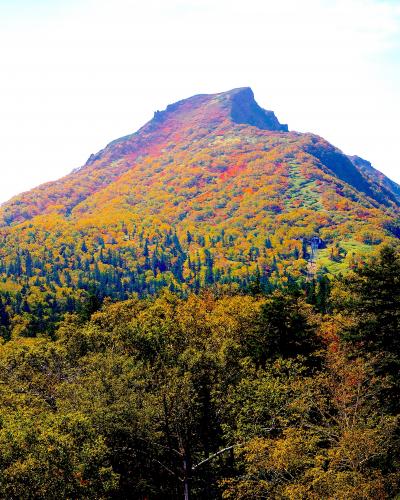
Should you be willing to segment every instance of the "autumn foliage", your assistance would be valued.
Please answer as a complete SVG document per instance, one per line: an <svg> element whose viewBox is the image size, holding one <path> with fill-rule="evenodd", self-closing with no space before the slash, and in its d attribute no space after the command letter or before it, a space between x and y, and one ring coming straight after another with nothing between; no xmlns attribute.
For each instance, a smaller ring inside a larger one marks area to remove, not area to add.
<svg viewBox="0 0 400 500"><path fill-rule="evenodd" d="M368 253L395 239L399 200L378 175L368 174L338 150L318 136L285 131L271 112L262 111L255 102L249 88L219 94L196 96L169 106L137 132L110 143L105 149L90 157L86 165L63 178L17 196L0 208L0 294L7 310L14 318L10 328L19 332L40 331L43 321L33 322L32 317L57 320L61 313L76 311L82 301L92 294L126 300L133 292L145 296L166 288L184 295L218 283L243 290L256 286L266 291L292 283L305 284L310 278L336 274L356 267ZM318 237L320 253L316 263L310 268L311 240Z"/></svg>

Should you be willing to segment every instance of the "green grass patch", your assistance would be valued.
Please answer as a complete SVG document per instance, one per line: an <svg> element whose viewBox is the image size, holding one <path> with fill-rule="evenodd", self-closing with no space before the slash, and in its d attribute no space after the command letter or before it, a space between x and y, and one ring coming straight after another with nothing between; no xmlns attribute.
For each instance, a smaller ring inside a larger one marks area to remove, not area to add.
<svg viewBox="0 0 400 500"><path fill-rule="evenodd" d="M349 271L353 256L359 256L366 257L376 252L378 245L369 245L353 240L349 240L347 241L341 241L339 244L342 249L345 250L346 254L342 256L340 260L330 260L330 247L318 251L317 260L317 265L318 269L326 268L329 274L336 275L339 273L343 274Z"/></svg>

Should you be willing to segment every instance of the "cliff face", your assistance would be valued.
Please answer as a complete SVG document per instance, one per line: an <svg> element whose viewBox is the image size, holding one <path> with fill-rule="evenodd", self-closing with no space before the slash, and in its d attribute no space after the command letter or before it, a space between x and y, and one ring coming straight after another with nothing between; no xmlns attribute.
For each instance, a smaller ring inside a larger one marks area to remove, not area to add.
<svg viewBox="0 0 400 500"><path fill-rule="evenodd" d="M253 91L249 88L243 88L231 94L231 117L234 122L240 124L248 124L264 130L288 132L288 126L285 124L280 124L278 120L273 112L265 110L258 105L254 99Z"/></svg>

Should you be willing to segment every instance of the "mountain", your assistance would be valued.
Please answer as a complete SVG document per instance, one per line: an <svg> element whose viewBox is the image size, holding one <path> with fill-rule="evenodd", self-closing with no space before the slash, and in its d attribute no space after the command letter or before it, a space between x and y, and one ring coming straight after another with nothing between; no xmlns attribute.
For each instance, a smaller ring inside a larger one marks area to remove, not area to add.
<svg viewBox="0 0 400 500"><path fill-rule="evenodd" d="M15 224L39 215L55 212L69 216L74 209L83 212L81 204L88 201L93 196L116 182L126 182L120 176L134 169L137 173L139 163L143 163L144 157L162 162L176 154L186 151L198 154L201 148L208 156L216 141L222 157L241 152L243 145L250 151L249 145L254 141L264 142L262 155L267 162L272 150L276 155L284 154L284 146L299 147L297 153L306 154L308 160L319 162L317 166L328 174L335 176L363 194L384 205L398 205L400 201L400 187L375 169L367 162L357 157L348 157L319 137L311 134L289 133L287 125L281 125L273 112L262 109L256 102L251 88L242 88L214 95L198 95L168 106L164 112L156 111L153 119L135 133L111 142L106 148L91 156L85 165L60 180L48 183L16 197L1 207L0 217L3 225ZM212 171L212 165L204 163L202 176ZM191 175L193 160L184 166L187 175ZM150 170L149 174L155 180L160 172ZM238 141L237 147L231 142L233 137ZM282 156L281 161L287 163L288 157ZM140 183L140 175L133 175ZM250 128L245 125L250 125L257 128Z"/></svg>
<svg viewBox="0 0 400 500"><path fill-rule="evenodd" d="M288 126L280 123L273 112L258 106L249 87L211 95L197 95L170 105L163 111L156 111L153 118L135 133L116 140L89 158L85 165L59 180L45 184L15 197L0 207L0 290L15 298L29 311L47 294L43 307L54 299L60 308L73 309L76 295L87 290L101 290L101 294L123 299L132 292L153 293L164 287L183 292L213 283L233 283L242 288L256 282L266 288L291 281L304 282L313 274L335 273L351 266L381 243L393 240L398 233L397 219L400 205L400 187L359 157L349 157L317 135L289 131Z"/></svg>

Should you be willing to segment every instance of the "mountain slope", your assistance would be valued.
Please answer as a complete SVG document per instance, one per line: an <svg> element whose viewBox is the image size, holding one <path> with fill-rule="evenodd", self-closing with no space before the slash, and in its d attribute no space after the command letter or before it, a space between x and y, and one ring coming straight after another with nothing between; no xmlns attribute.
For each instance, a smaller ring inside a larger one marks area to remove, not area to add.
<svg viewBox="0 0 400 500"><path fill-rule="evenodd" d="M0 275L3 279L3 289L11 293L25 293L29 310L43 289L67 303L79 290L100 289L103 294L122 298L131 292L152 293L165 286L183 292L213 283L233 283L245 287L256 280L266 288L293 279L300 282L310 278L310 261L317 257L319 272L334 272L356 264L358 254L370 252L375 246L394 237L389 231L399 212L398 186L378 172L347 156L319 136L288 131L288 127L279 123L273 112L264 110L255 102L251 88L243 88L213 95L198 95L170 105L134 134L113 141L100 152L91 156L85 165L60 180L48 183L12 199L0 208ZM316 257L312 243L317 240L321 249Z"/></svg>
<svg viewBox="0 0 400 500"><path fill-rule="evenodd" d="M352 163L359 169L362 174L380 186L382 190L384 190L387 197L393 200L396 204L400 204L400 186L373 167L370 162L361 158L357 156L348 157Z"/></svg>

